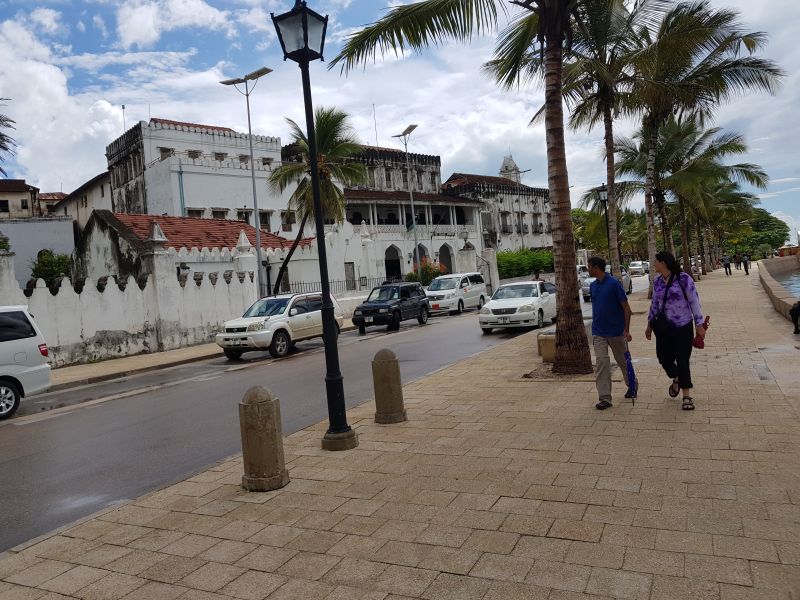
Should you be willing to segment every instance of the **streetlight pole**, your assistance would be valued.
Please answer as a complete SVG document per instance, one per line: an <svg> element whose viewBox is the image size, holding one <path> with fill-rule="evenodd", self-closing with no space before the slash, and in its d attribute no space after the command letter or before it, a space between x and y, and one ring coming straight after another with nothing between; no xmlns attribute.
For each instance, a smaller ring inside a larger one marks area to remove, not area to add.
<svg viewBox="0 0 800 600"><path fill-rule="evenodd" d="M272 72L271 68L263 67L257 70L247 74L240 78L229 79L219 82L223 85L233 86L237 91L245 96L246 100L251 173L253 204L255 216L256 255L257 265L257 282L259 293L259 298L266 297L267 292L263 275L260 215L258 207L253 146L249 97L259 78ZM241 91L237 86L243 83L246 91ZM254 82L252 88L248 85L250 81Z"/></svg>
<svg viewBox="0 0 800 600"><path fill-rule="evenodd" d="M292 10L279 16L271 15L284 53L284 60L290 59L298 63L301 71L306 121L310 171L322 296L322 317L326 370L325 380L329 425L322 441L322 450L345 450L355 448L358 444L357 435L347 422L343 381L339 363L337 340L337 327L330 291L324 225L324 218L321 198L317 151L309 73L309 61L322 58L327 19L307 7L305 1L297 0Z"/></svg>
<svg viewBox="0 0 800 600"><path fill-rule="evenodd" d="M608 264L611 265L611 260L612 250L611 245L609 224L608 215L608 193L606 184L602 184L600 188L597 191L599 201L602 205L604 210L608 249L609 260ZM612 274L613 276L613 267L610 267Z"/></svg>
<svg viewBox="0 0 800 600"><path fill-rule="evenodd" d="M416 215L413 192L412 177L409 158L408 147L408 139L411 133L417 128L417 124L410 124L402 133L391 136L401 140L404 146L409 193L412 216L412 228L414 240L414 249L412 256L416 261L416 268L418 280L422 281L422 271L421 258L419 255L419 249L416 225Z"/></svg>
<svg viewBox="0 0 800 600"><path fill-rule="evenodd" d="M518 209L518 216L520 236L521 246L522 249L525 250L524 233L524 227L521 206L521 198L517 197Z"/></svg>

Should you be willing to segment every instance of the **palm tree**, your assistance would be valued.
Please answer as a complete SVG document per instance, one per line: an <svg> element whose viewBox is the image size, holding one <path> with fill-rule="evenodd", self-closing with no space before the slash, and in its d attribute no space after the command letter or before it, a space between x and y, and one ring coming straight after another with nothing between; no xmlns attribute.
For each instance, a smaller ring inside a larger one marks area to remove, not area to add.
<svg viewBox="0 0 800 600"><path fill-rule="evenodd" d="M0 114L0 163L3 159L3 153L11 156L13 155L16 144L13 138L3 130L15 129L14 128L15 121L3 114ZM0 164L0 175L6 177L6 172ZM0 98L0 102L7 100L6 98Z"/></svg>
<svg viewBox="0 0 800 600"><path fill-rule="evenodd" d="M563 52L571 44L573 19L578 18L579 0L512 0L512 4L518 5L527 11L518 15L510 27L523 26L529 29L528 45L519 52L523 54L533 45L538 49L543 67L545 90L545 117L549 189L552 221L555 270L559 291L557 298L556 354L553 371L563 373L588 373L593 370L578 297L578 287L575 272L576 257L570 213L569 185L564 142L564 123L562 102ZM340 64L344 72L388 52L402 52L408 49L419 51L448 40L468 41L475 35L491 31L498 25L498 13L506 10L504 0L422 0L390 9L385 17L350 36L339 55L334 58L330 67ZM497 51L502 51L502 37Z"/></svg>
<svg viewBox="0 0 800 600"><path fill-rule="evenodd" d="M325 218L340 223L345 219L345 201L343 188L361 184L366 180L366 169L363 163L353 160L363 149L353 133L346 113L335 108L320 107L315 110L315 129L317 141L321 202ZM279 193L291 186L297 185L289 200L287 208L294 211L301 218L298 233L278 272L272 294L278 294L289 262L303 236L305 225L309 218L315 218L310 174L308 141L305 134L295 121L287 118L292 134L292 151L297 160L285 162L271 173L269 180L271 188ZM318 245L325 240L317 240Z"/></svg>
<svg viewBox="0 0 800 600"><path fill-rule="evenodd" d="M716 107L736 94L752 90L762 90L773 94L784 73L771 61L752 55L766 43L766 34L759 32L746 32L738 20L738 13L730 10L714 10L707 0L679 4L666 14L654 38L648 29L642 29L639 40L640 48L630 57L635 73L635 86L628 105L629 113L640 114L644 108L644 128L649 133L648 154L645 181L645 205L648 221L648 251L650 262L654 261L656 251L655 224L653 209L654 177L659 129L671 115L692 112L702 119L708 119Z"/></svg>
<svg viewBox="0 0 800 600"><path fill-rule="evenodd" d="M571 111L569 124L572 129L592 128L602 121L604 128L606 166L607 200L612 271L621 279L620 258L618 251L617 214L618 204L615 192L615 178L613 126L614 116L620 109L622 98L632 83L629 59L633 50L636 29L651 26L655 17L664 14L665 0L642 0L629 9L625 0L584 0L579 7L579 18L574 21L572 42L566 53L563 90L565 100ZM506 88L519 84L522 79L533 80L540 78L543 65L539 55L532 50L534 32L523 20L504 33L494 59L484 65L484 70ZM543 107L535 114L533 122L543 114Z"/></svg>

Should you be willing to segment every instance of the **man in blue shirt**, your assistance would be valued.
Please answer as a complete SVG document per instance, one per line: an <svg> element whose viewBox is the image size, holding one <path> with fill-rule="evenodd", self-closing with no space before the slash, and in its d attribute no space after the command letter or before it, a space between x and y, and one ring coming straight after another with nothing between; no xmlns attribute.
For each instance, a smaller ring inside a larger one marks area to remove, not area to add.
<svg viewBox="0 0 800 600"><path fill-rule="evenodd" d="M628 377L624 355L627 342L632 340L629 330L632 313L624 289L618 280L606 272L606 261L599 257L591 257L588 262L589 274L596 279L590 285L590 293L592 301L592 331L593 343L596 359L596 384L600 401L595 405L597 409L603 410L612 406L611 384L611 369L608 349L611 348L615 359L622 372L627 387Z"/></svg>

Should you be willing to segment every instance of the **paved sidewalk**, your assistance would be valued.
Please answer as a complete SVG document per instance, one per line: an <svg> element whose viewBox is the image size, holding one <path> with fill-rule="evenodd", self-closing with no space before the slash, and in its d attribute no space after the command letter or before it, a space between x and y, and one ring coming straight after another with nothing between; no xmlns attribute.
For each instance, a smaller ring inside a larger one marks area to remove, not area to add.
<svg viewBox="0 0 800 600"><path fill-rule="evenodd" d="M142 372L165 368L221 356L223 352L216 343L209 343L168 351L145 354L101 361L93 363L63 367L52 370L52 382L51 391L98 382ZM345 319L341 331L348 331L354 329L351 319Z"/></svg>
<svg viewBox="0 0 800 600"><path fill-rule="evenodd" d="M800 419L796 389L800 355L785 320L775 320L756 279L711 275L699 284L705 310L713 316L706 347L694 359L697 411L685 412L665 394L668 383L655 362L653 344L643 340L644 315L635 315L633 352L642 387L635 405L619 400L612 409L600 413L593 408L596 393L591 377L549 381L521 379L537 364L533 332L404 387L409 422L385 427L373 423L374 406L368 403L348 413L362 443L355 451L328 454L319 449L323 423L296 433L284 444L292 483L275 493L245 493L240 489L241 459L236 456L202 473L0 557L0 599L72 598L137 600L324 599L565 600L623 598L655 600L799 600L800 592ZM647 302L634 299L635 311L643 310Z"/></svg>

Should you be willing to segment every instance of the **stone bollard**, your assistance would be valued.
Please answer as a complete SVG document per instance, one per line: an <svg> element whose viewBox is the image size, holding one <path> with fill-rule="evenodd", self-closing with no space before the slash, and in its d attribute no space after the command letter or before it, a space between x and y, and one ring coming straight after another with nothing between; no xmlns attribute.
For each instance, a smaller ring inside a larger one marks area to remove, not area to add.
<svg viewBox="0 0 800 600"><path fill-rule="evenodd" d="M244 469L241 486L248 491L268 491L278 489L288 484L289 478L285 465L282 435L282 427L279 400L268 390L258 385L248 390L239 405L239 411Z"/></svg>
<svg viewBox="0 0 800 600"><path fill-rule="evenodd" d="M555 356L555 333L540 333L537 338L538 352L544 363L553 363Z"/></svg>
<svg viewBox="0 0 800 600"><path fill-rule="evenodd" d="M394 353L388 349L381 349L375 356L372 362L373 382L376 407L375 422L381 424L391 424L406 421L407 417L404 403L399 363Z"/></svg>

